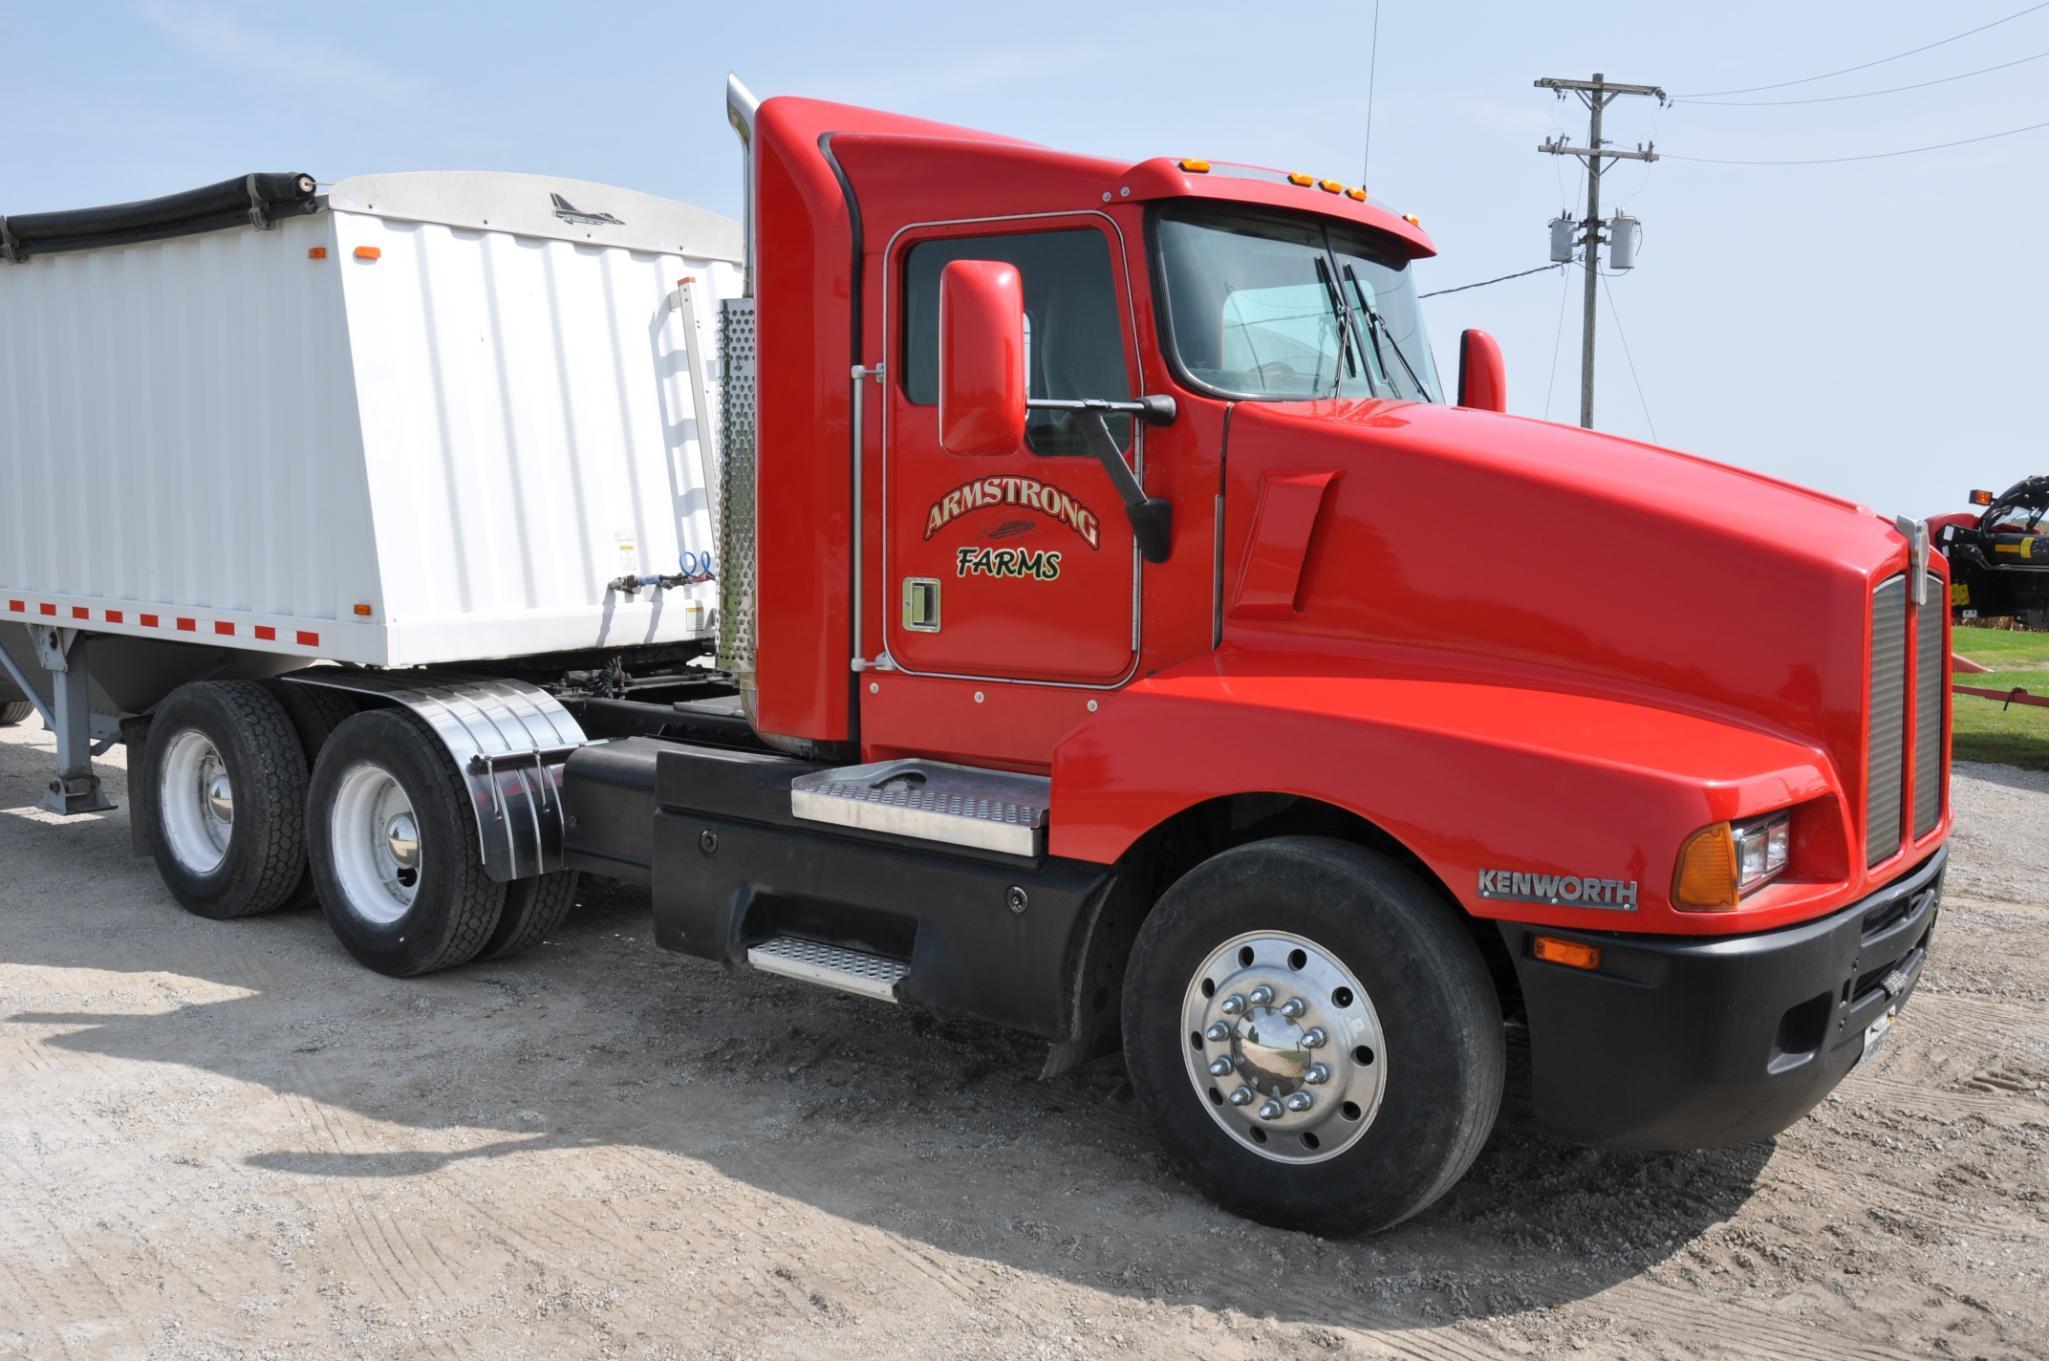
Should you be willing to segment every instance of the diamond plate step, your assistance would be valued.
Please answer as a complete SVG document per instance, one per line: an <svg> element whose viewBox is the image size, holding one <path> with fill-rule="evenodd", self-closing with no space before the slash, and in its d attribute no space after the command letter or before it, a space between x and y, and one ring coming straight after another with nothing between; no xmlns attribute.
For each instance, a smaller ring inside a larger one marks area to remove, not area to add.
<svg viewBox="0 0 2049 1361"><path fill-rule="evenodd" d="M792 781L792 813L796 818L1022 856L1042 854L1051 783L1047 778L916 759L902 759L813 772Z"/></svg>
<svg viewBox="0 0 2049 1361"><path fill-rule="evenodd" d="M777 937L748 949L748 963L757 970L891 1003L896 1002L895 987L909 972L909 965L903 961L794 937Z"/></svg>

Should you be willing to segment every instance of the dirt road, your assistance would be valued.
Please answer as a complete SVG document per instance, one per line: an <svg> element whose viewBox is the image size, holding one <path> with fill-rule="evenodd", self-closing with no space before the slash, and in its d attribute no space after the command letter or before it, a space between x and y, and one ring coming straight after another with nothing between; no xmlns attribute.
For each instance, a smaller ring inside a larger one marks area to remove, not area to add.
<svg viewBox="0 0 2049 1361"><path fill-rule="evenodd" d="M1256 1227L1208 1207L1162 1165L1113 1064L1039 1084L1035 1047L1012 1037L684 960L652 949L644 897L595 887L561 937L527 958L403 983L360 970L310 911L221 925L182 914L128 847L126 812L58 823L33 810L49 740L18 728L0 734L0 1357L1380 1357L2022 1357L2049 1356L2049 779L1993 766L1958 770L1955 861L1932 967L1886 1053L1775 1143L1694 1155L1604 1156L1553 1143L1530 1125L1517 1091L1492 1142L1462 1186L1421 1220L1378 1238L1340 1243Z"/></svg>

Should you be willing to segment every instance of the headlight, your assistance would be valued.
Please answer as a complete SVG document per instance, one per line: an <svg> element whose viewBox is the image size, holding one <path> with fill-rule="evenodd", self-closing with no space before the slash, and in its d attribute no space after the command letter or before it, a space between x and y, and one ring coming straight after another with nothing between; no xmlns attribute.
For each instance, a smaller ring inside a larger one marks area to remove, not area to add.
<svg viewBox="0 0 2049 1361"><path fill-rule="evenodd" d="M1671 902L1676 909L1688 911L1734 911L1743 896L1783 873L1789 861L1790 813L1783 811L1737 822L1713 824L1694 833L1683 844L1676 864Z"/></svg>

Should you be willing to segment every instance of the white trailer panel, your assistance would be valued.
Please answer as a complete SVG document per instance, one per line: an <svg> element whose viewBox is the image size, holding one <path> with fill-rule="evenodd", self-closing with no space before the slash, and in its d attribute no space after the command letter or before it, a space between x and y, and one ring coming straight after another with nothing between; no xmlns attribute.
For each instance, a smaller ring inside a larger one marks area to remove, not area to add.
<svg viewBox="0 0 2049 1361"><path fill-rule="evenodd" d="M0 618L384 665L440 663L711 637L716 596L713 585L629 594L606 588L620 575L674 573L684 552L709 565L714 546L692 388L678 281L691 276L707 301L738 293L739 225L686 206L603 186L515 175L393 175L342 181L315 214L164 240L48 254L0 267Z"/></svg>

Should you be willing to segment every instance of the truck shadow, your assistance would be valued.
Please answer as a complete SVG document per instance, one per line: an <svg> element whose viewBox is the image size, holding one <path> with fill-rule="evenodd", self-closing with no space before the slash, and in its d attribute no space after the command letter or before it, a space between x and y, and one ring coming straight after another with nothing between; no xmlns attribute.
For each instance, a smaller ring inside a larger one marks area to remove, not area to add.
<svg viewBox="0 0 2049 1361"><path fill-rule="evenodd" d="M403 983L371 974L347 959L314 911L217 924L180 913L145 863L126 858L126 815L62 824L0 815L0 964L170 976L170 1008L149 1013L17 1011L5 1023L39 1028L42 1049L182 1067L345 1109L380 1125L373 1151L348 1151L296 1121L284 1147L214 1142L209 1151L285 1177L355 1179L432 1177L463 1163L558 1150L626 1145L696 1162L761 1190L954 1253L1128 1297L1343 1328L1398 1330L1525 1311L1589 1296L1671 1258L1749 1198L1772 1144L1671 1156L1600 1153L1568 1147L1534 1128L1517 1082L1493 1138L1462 1185L1417 1220L1374 1238L1337 1242L1251 1224L1210 1207L1165 1165L1114 1061L1040 1083L1037 1045L994 1028L950 1023L667 955L652 947L644 892L592 882L569 926L533 956ZM38 752L0 743L0 806L30 788ZM684 1216L699 1186L679 1164L669 1191Z"/></svg>

